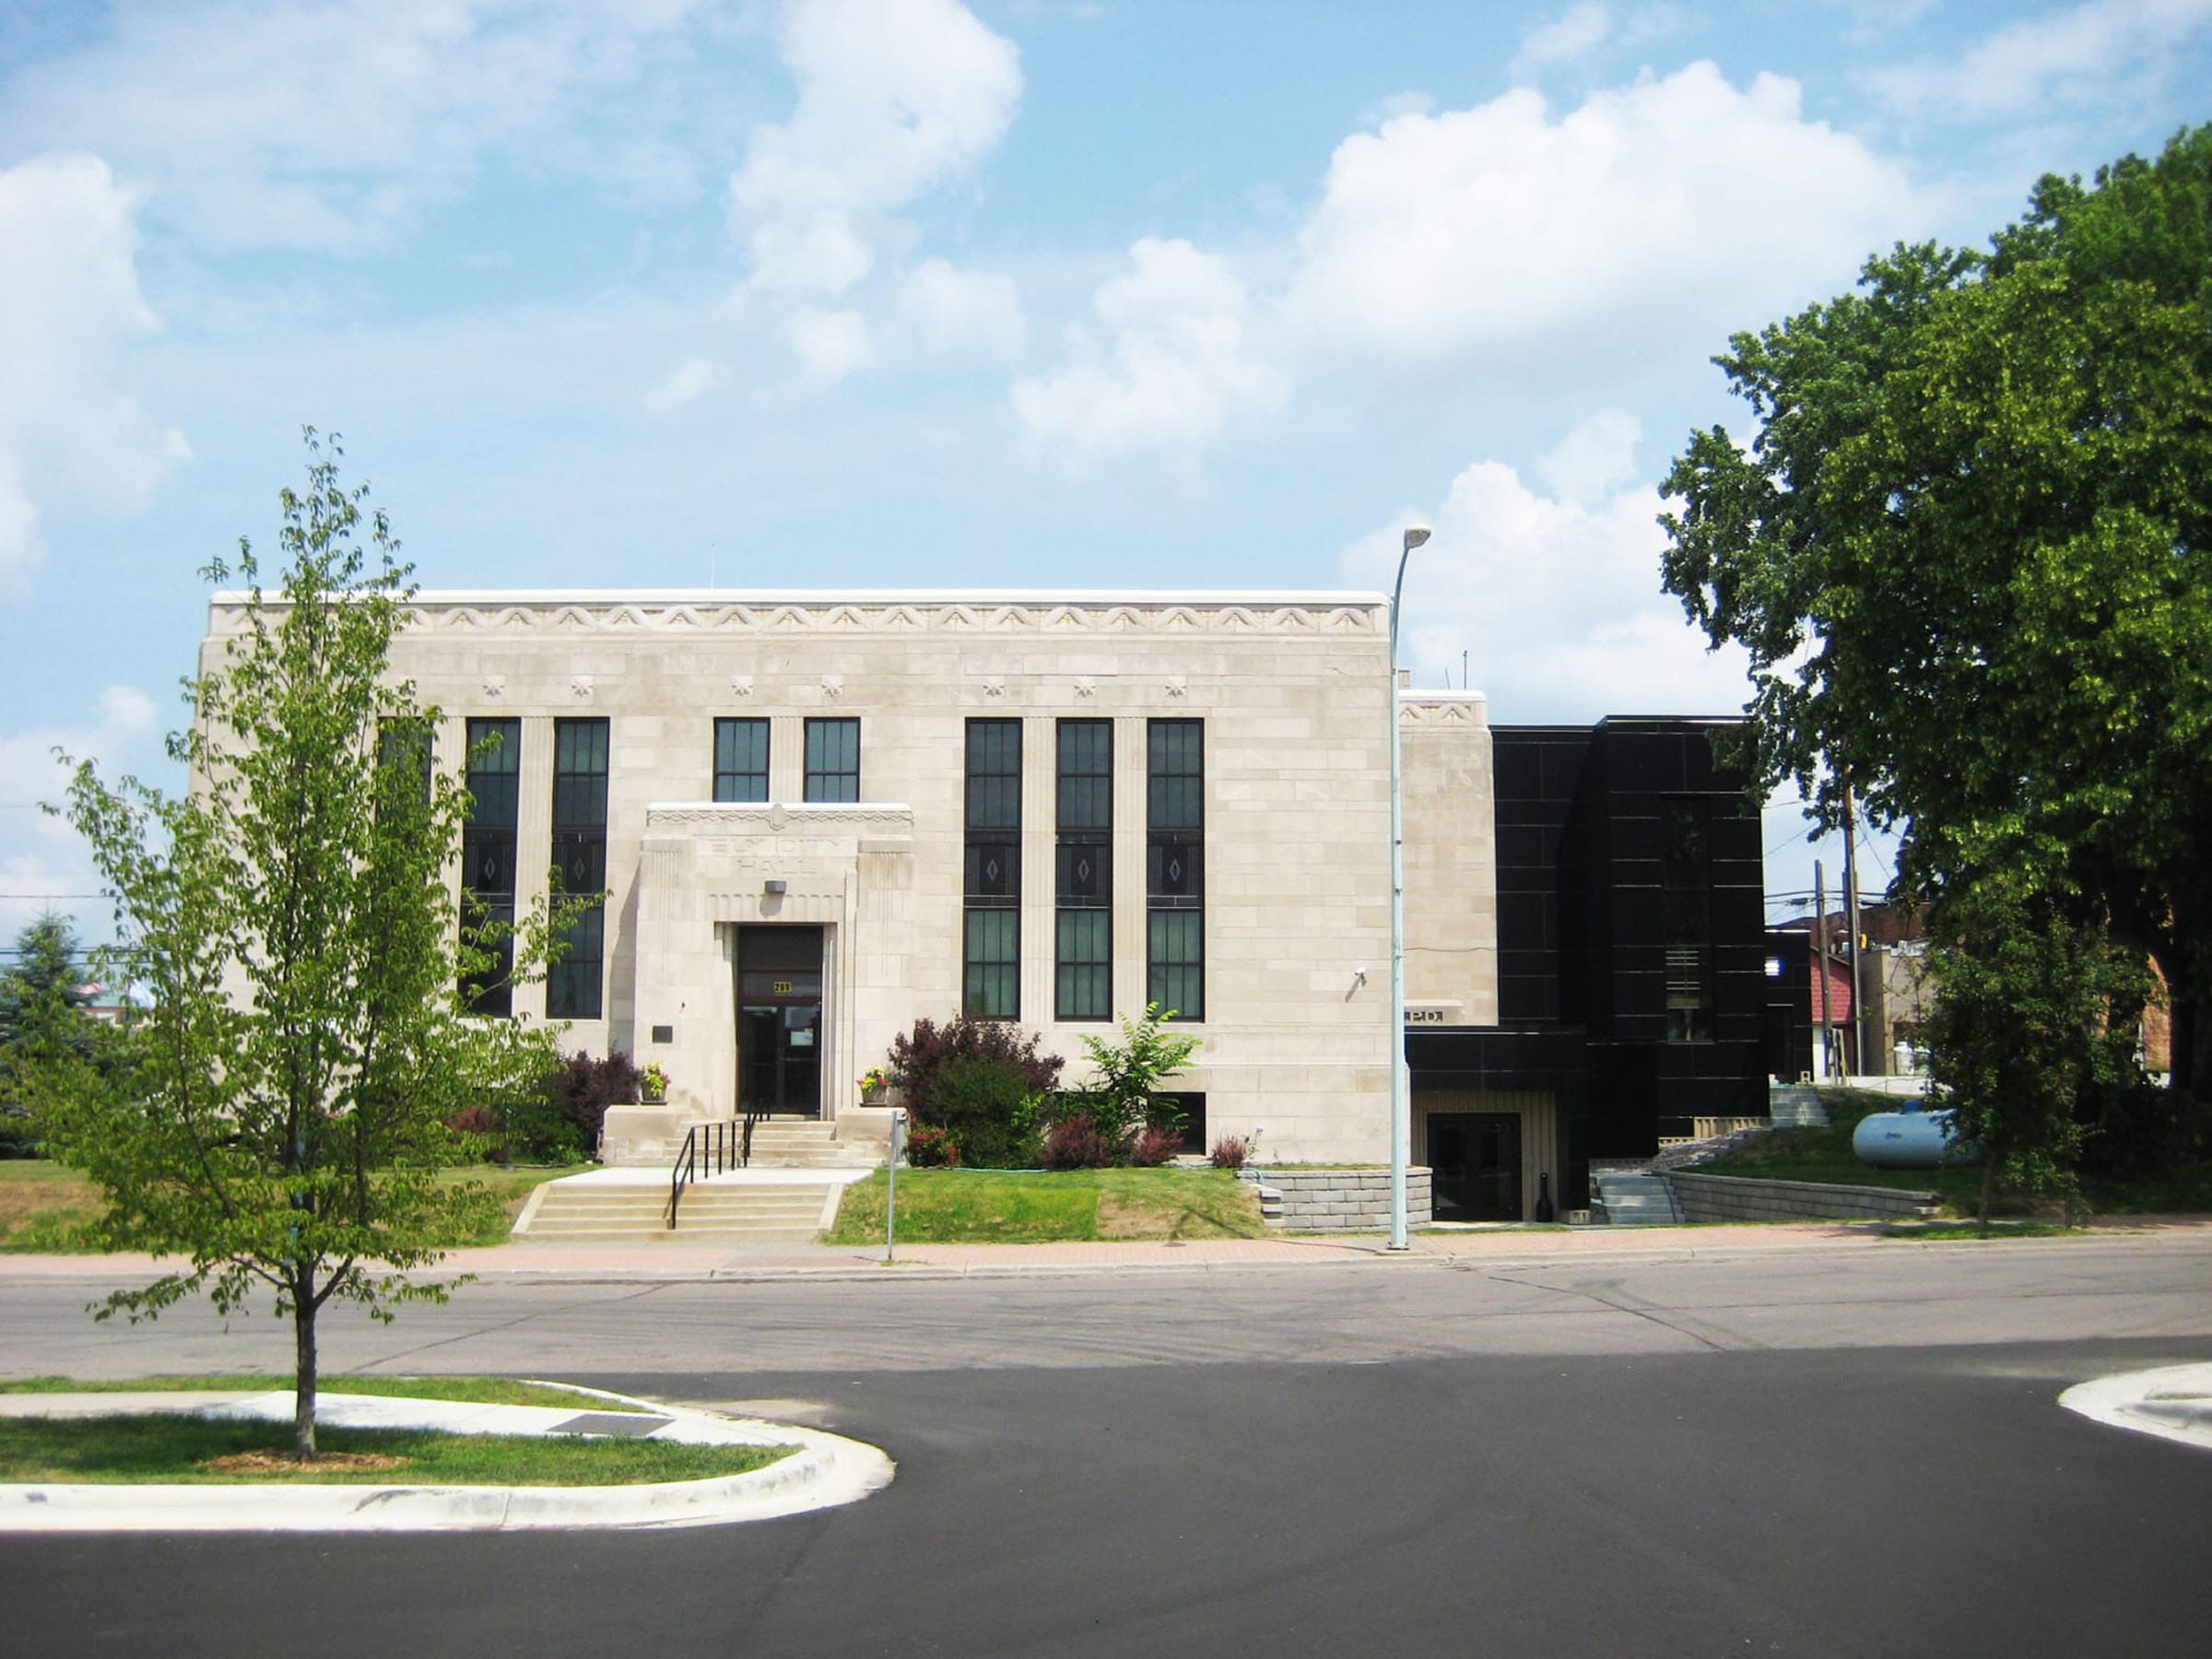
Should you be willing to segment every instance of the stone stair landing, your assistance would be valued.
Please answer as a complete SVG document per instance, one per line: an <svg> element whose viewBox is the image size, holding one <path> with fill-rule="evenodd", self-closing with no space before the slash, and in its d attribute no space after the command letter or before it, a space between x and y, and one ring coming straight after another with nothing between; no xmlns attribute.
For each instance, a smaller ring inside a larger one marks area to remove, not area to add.
<svg viewBox="0 0 2212 1659"><path fill-rule="evenodd" d="M862 1171L756 1170L736 1171L689 1182L683 1190L675 1230L667 1227L670 1179L666 1170L618 1167L547 1182L536 1189L512 1230L515 1241L553 1243L731 1242L806 1242L832 1224L844 1185L865 1173Z"/></svg>

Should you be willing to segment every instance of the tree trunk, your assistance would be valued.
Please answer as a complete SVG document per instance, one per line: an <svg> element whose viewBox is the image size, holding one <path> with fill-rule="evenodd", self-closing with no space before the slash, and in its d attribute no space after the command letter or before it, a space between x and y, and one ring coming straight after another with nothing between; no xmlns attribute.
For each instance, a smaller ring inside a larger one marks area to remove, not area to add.
<svg viewBox="0 0 2212 1659"><path fill-rule="evenodd" d="M315 1329L314 1276L311 1267L296 1268L292 1287L296 1354L295 1456L311 1461L317 1455L315 1423L317 1387L317 1357Z"/></svg>
<svg viewBox="0 0 2212 1659"><path fill-rule="evenodd" d="M1985 1146L1983 1152L1983 1175L1981 1188L1978 1218L1979 1234L1985 1239L1989 1233L1992 1206L1997 1171L1997 1160L1992 1149Z"/></svg>

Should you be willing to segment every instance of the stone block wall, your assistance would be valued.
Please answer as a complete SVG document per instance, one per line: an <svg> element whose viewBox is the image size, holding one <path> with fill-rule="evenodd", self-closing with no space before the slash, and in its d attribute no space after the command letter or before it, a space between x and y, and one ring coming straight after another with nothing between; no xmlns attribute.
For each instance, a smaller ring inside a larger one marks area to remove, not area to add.
<svg viewBox="0 0 2212 1659"><path fill-rule="evenodd" d="M1677 1171L1665 1177L1672 1182L1684 1220L1690 1222L1762 1221L1819 1219L1923 1219L1937 1214L1941 1201L1934 1192L1853 1185L1833 1185L1699 1174Z"/></svg>
<svg viewBox="0 0 2212 1659"><path fill-rule="evenodd" d="M1280 1215L1270 1218L1275 1225L1294 1231L1388 1231L1391 1219L1391 1181L1388 1168L1352 1168L1249 1169L1239 1171L1239 1178L1272 1189L1281 1196ZM1431 1219L1430 1170L1418 1166L1407 1171L1407 1224L1419 1227Z"/></svg>

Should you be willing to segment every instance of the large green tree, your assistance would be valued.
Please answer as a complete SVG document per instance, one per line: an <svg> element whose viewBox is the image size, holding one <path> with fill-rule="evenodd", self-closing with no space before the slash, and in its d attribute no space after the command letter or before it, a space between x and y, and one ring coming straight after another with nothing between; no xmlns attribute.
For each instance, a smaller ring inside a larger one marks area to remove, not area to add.
<svg viewBox="0 0 2212 1659"><path fill-rule="evenodd" d="M12 959L0 971L0 1157L29 1154L34 1145L27 1132L26 1071L41 1064L75 1059L90 1062L97 1052L102 1031L84 1012L93 994L83 952L68 918L50 911L24 926L17 935Z"/></svg>
<svg viewBox="0 0 2212 1659"><path fill-rule="evenodd" d="M265 594L252 547L206 574L243 585L242 624L207 671L188 685L193 722L170 746L192 777L181 797L77 766L67 806L115 903L118 941L108 971L146 995L105 1072L65 1063L34 1070L36 1121L47 1147L105 1189L104 1243L186 1257L187 1265L108 1304L138 1317L203 1291L225 1312L269 1292L296 1332L296 1450L314 1454L318 1312L337 1299L388 1318L394 1304L443 1293L404 1274L433 1261L472 1212L475 1195L439 1178L466 1149L446 1121L468 1105L498 1105L535 1087L555 1060L547 1033L465 1014L463 977L485 971L489 953L463 945L450 877L467 806L453 756L437 767L429 749L439 716L388 674L388 654L410 589L386 522L338 481L336 447L310 434L307 490L282 492L282 592ZM517 943L517 962L542 962L547 925L540 914Z"/></svg>
<svg viewBox="0 0 2212 1659"><path fill-rule="evenodd" d="M1900 877L1940 905L1947 888L1994 882L2016 901L2030 893L2157 960L2171 993L2177 1085L2212 1088L2212 127L2179 135L2154 162L2127 157L2082 182L2046 176L2023 218L1997 233L1986 253L1904 245L1865 265L1858 290L1733 342L1719 362L1756 416L1747 444L1720 427L1695 435L1670 472L1665 582L1714 641L1739 641L1752 657L1756 773L1769 785L1795 779L1828 828L1840 824L1848 782L1872 823L1905 825Z"/></svg>

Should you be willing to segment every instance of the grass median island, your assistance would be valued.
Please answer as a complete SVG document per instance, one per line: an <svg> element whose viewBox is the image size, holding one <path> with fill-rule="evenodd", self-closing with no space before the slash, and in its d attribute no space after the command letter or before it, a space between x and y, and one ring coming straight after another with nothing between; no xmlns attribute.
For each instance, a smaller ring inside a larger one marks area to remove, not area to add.
<svg viewBox="0 0 2212 1659"><path fill-rule="evenodd" d="M100 1219L106 1207L96 1185L78 1172L49 1159L0 1159L0 1252L14 1253L87 1253L98 1249L83 1240L80 1230ZM508 1242L513 1222L533 1189L546 1181L578 1172L583 1165L515 1167L476 1165L440 1171L438 1182L446 1187L477 1182L483 1190L464 1228L441 1242L443 1248L494 1246Z"/></svg>
<svg viewBox="0 0 2212 1659"><path fill-rule="evenodd" d="M1254 1190L1225 1171L1126 1168L1052 1172L957 1170L901 1170L898 1176L897 1237L902 1242L1019 1242L1227 1239L1266 1237ZM846 1245L878 1243L884 1239L887 1175L880 1171L846 1189L830 1242Z"/></svg>
<svg viewBox="0 0 2212 1659"><path fill-rule="evenodd" d="M648 1408L559 1385L491 1376L417 1377L324 1375L318 1382L321 1393L402 1398L422 1398L474 1404L534 1406L596 1412L638 1413ZM288 1375L219 1374L88 1380L52 1376L0 1381L0 1394L88 1394L175 1392L291 1391L294 1380Z"/></svg>
<svg viewBox="0 0 2212 1659"><path fill-rule="evenodd" d="M105 1484L221 1484L225 1483L548 1486L610 1486L693 1480L744 1474L788 1456L794 1447L704 1445L636 1439L454 1434L430 1430L319 1428L319 1458L308 1463L292 1458L292 1424L212 1419L167 1412L90 1418L16 1418L0 1421L0 1481Z"/></svg>
<svg viewBox="0 0 2212 1659"><path fill-rule="evenodd" d="M293 1458L291 1423L213 1419L166 1411L88 1418L0 1418L0 1481L105 1484L337 1484L610 1486L694 1480L744 1474L788 1456L794 1447L705 1445L619 1437L476 1435L419 1429L351 1429L325 1424L317 1432L321 1457L307 1463ZM325 1377L324 1392L620 1413L647 1409L554 1385L492 1377L408 1378ZM286 1377L213 1375L88 1381L53 1376L0 1382L0 1394L271 1391L290 1387Z"/></svg>

